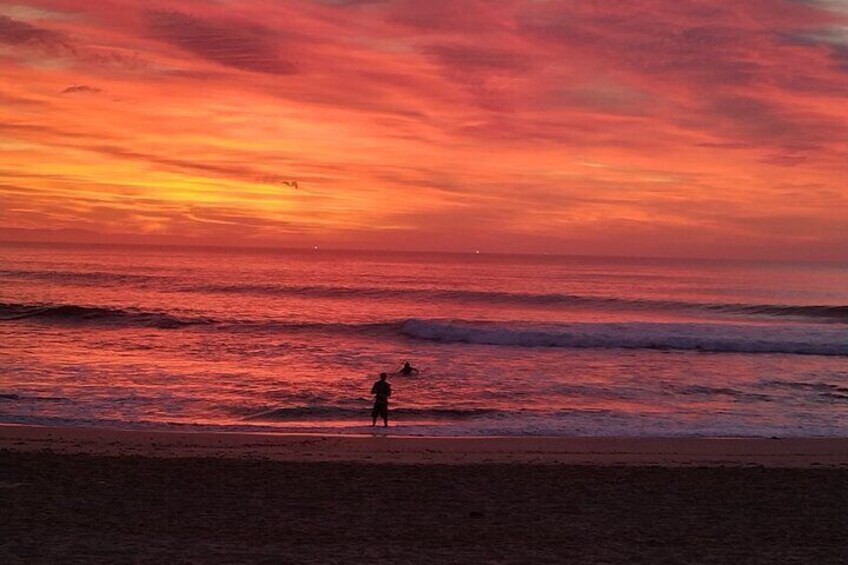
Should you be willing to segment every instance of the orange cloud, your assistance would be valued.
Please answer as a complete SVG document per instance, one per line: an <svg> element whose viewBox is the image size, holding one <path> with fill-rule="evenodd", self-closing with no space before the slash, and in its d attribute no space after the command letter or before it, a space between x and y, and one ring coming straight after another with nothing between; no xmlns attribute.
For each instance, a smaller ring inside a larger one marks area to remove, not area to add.
<svg viewBox="0 0 848 565"><path fill-rule="evenodd" d="M848 14L830 1L751 0L729 3L669 0L591 3L571 1L443 2L274 2L254 0L228 4L191 0L156 7L129 1L27 0L0 11L0 218L7 237L62 237L251 244L580 253L848 258L846 162L848 123Z"/></svg>

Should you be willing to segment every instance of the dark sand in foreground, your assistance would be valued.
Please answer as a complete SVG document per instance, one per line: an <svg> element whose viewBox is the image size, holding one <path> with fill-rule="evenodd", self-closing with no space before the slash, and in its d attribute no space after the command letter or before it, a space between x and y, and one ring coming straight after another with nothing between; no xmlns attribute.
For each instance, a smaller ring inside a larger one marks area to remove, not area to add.
<svg viewBox="0 0 848 565"><path fill-rule="evenodd" d="M539 443L412 440L364 437L353 449L352 439L291 437L274 439L160 434L4 427L0 431L0 563L96 563L103 562L180 563L564 563L845 563L848 555L848 473L844 440L818 444L797 440L785 450L801 458L804 444L814 456L794 463L721 462L717 444L694 439L665 446L669 456L656 455L659 444L635 442L632 453L652 451L659 464L609 459L609 452L596 451L594 464L587 445L556 439L543 450ZM401 464L361 462L370 452L392 454ZM757 440L749 449L773 458L780 448ZM694 454L698 445L714 458L705 464ZM619 443L598 440L590 448L621 448ZM427 449L439 452L435 462L422 462ZM580 452L581 465L567 460L569 450ZM310 463L306 453L323 454L322 461ZM176 453L179 444L194 446L183 454ZM447 449L454 464L440 460ZM219 440L233 442L215 452ZM687 452L698 465L686 466ZM206 457L193 452L207 445ZM471 457L458 457L464 447Z"/></svg>

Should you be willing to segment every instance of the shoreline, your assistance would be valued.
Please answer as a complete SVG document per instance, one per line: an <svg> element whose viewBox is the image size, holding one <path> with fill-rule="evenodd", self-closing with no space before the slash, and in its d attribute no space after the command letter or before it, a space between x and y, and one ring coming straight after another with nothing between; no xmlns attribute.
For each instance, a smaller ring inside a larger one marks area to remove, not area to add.
<svg viewBox="0 0 848 565"><path fill-rule="evenodd" d="M157 458L187 458L208 457L228 459L252 459L297 462L338 462L388 464L441 464L454 465L477 464L527 464L605 466L756 466L801 468L848 467L848 438L702 438L542 437L538 436L508 437L436 437L392 436L390 430L377 429L373 434L347 435L339 434L153 431L79 427L57 427L10 424L0 424L0 449L22 452L47 451L62 454L84 454L104 456L139 456Z"/></svg>

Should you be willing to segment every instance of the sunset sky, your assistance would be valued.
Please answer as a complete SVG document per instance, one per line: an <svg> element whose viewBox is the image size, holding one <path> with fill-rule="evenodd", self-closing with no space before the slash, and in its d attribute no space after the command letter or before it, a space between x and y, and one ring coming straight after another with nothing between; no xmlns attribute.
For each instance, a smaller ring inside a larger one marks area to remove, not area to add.
<svg viewBox="0 0 848 565"><path fill-rule="evenodd" d="M0 4L0 238L11 239L303 246L502 252L828 259L848 260L848 0L441 1L323 1L235 0L166 2L39 0Z"/></svg>

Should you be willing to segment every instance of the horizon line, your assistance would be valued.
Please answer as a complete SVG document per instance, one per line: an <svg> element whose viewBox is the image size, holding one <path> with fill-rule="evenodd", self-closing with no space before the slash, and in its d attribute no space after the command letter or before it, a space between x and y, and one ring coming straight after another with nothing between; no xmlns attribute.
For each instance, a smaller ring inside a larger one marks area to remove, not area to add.
<svg viewBox="0 0 848 565"><path fill-rule="evenodd" d="M293 246L192 243L165 243L74 241L46 241L15 239L0 239L0 245L9 244L40 246L78 246L193 249L214 250L230 250L280 252L292 251L301 252L334 252L357 253L443 255L501 257L526 257L574 259L597 259L638 261L667 260L709 262L744 263L820 264L848 266L848 261L833 259L816 260L761 258L705 257L662 255L634 255L630 256L599 254L566 254L554 252L518 252L481 250L477 249L464 251L428 250L370 248L325 247L316 245L299 247Z"/></svg>

